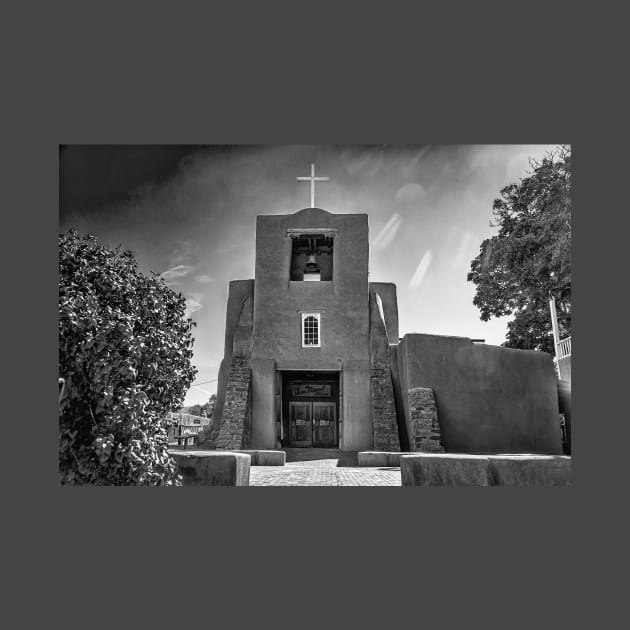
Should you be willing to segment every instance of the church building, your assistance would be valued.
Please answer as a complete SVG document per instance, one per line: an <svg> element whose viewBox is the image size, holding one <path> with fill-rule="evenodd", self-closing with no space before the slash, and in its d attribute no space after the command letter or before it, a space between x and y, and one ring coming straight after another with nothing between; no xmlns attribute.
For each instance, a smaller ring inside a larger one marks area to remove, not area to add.
<svg viewBox="0 0 630 630"><path fill-rule="evenodd" d="M396 285L368 281L368 216L364 214L335 214L312 206L289 215L258 215L256 233L255 278L230 282L227 305L224 356L219 373L216 405L211 425L202 432L199 443L216 449L337 448L343 450L417 451L485 453L516 452L562 454L556 377L551 356L542 352L510 349L478 343L463 337L411 334L399 339Z"/></svg>

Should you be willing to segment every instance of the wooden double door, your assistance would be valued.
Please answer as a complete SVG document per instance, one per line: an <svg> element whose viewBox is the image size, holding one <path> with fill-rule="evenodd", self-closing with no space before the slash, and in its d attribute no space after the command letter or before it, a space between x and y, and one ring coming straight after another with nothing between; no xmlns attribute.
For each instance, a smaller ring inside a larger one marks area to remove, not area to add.
<svg viewBox="0 0 630 630"><path fill-rule="evenodd" d="M337 446L337 429L336 404L332 402L289 401L289 420L288 424L289 434L289 446L298 447L308 447L333 448Z"/></svg>

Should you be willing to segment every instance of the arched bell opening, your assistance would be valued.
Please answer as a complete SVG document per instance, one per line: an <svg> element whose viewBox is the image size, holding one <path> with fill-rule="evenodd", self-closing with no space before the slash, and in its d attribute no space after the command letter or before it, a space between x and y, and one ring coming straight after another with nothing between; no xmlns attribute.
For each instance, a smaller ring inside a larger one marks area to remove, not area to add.
<svg viewBox="0 0 630 630"><path fill-rule="evenodd" d="M333 281L333 237L322 234L308 234L293 236L290 280L295 281Z"/></svg>

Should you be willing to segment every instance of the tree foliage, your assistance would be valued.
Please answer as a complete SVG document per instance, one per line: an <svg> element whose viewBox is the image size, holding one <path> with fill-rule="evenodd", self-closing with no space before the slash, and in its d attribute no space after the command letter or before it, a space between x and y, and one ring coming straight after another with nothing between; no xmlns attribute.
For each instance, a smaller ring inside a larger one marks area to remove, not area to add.
<svg viewBox="0 0 630 630"><path fill-rule="evenodd" d="M174 462L167 452L168 412L180 407L197 370L191 366L192 348L191 320L185 320L185 300L166 286L157 274L145 275L140 272L132 252L108 249L100 245L93 235L82 237L72 230L59 238L59 375L65 379L65 392L60 402L59 423L59 467L61 484L132 485L179 485L181 481Z"/></svg>
<svg viewBox="0 0 630 630"><path fill-rule="evenodd" d="M502 189L493 206L494 221L491 225L499 228L498 234L482 242L479 255L472 261L468 280L476 284L476 294L473 302L481 310L481 319L486 322L492 317L515 315L509 323L504 347L541 350L553 353L554 348L549 303L549 296L555 297L560 321L560 336L570 335L571 291L571 147L560 147L539 162L530 161L531 171L527 177Z"/></svg>

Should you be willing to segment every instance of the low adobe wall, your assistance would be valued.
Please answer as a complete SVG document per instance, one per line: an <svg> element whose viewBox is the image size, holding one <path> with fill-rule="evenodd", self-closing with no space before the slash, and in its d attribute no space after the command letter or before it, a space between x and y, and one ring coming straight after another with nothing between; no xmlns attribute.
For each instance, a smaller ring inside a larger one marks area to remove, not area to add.
<svg viewBox="0 0 630 630"><path fill-rule="evenodd" d="M284 451L262 450L242 450L238 451L229 451L232 452L238 452L249 455L251 458L251 466L284 466L286 462L286 454Z"/></svg>
<svg viewBox="0 0 630 630"><path fill-rule="evenodd" d="M400 460L402 486L571 486L571 458L564 456L532 455L492 455L488 456L464 454L402 454Z"/></svg>
<svg viewBox="0 0 630 630"><path fill-rule="evenodd" d="M437 407L442 443L447 452L470 453L534 453L560 455L562 451L558 403L557 382L551 356L543 352L511 349L483 344L474 344L469 338L418 334L408 334L403 338L394 354L397 360L396 379L408 434L411 434L410 415L407 393L409 389L419 387L433 389Z"/></svg>
<svg viewBox="0 0 630 630"><path fill-rule="evenodd" d="M184 486L249 486L251 456L243 453L208 451L171 451L170 453L177 465L178 471L182 476Z"/></svg>

